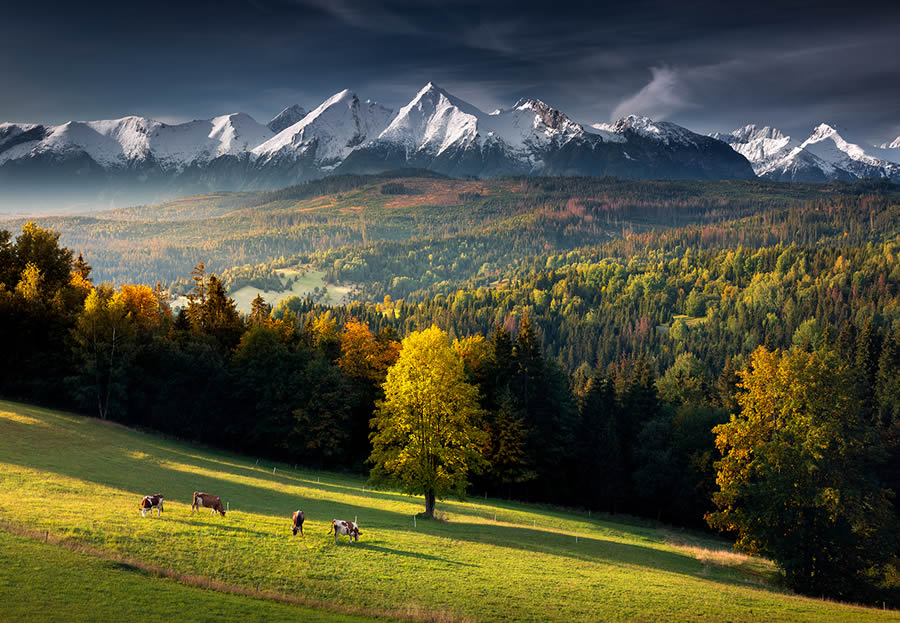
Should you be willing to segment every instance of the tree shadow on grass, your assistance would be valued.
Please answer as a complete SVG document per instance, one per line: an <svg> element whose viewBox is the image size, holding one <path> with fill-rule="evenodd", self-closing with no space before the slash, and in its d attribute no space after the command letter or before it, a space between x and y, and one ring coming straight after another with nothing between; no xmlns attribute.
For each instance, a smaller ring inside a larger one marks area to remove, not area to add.
<svg viewBox="0 0 900 623"><path fill-rule="evenodd" d="M194 520L174 517L169 516L160 518L161 520L199 527L206 529L210 528L214 530L217 530L239 534L246 534L264 537L269 537L274 535L272 533L250 529L225 523L228 518L218 518L222 521L219 523L200 523Z"/></svg>
<svg viewBox="0 0 900 623"><path fill-rule="evenodd" d="M389 548L369 543L360 542L353 545L353 547L365 550L373 551L390 555L440 562L452 565L471 567L480 567L480 565L452 560L443 557L412 551Z"/></svg>
<svg viewBox="0 0 900 623"><path fill-rule="evenodd" d="M278 469L275 474L263 466L243 466L238 462L252 460L246 457L211 448L191 446L193 452L179 450L155 444L146 444L154 447L159 451L152 457L163 460L173 460L216 471L225 471L280 484L286 484L329 492L417 504L413 498L403 493L367 488L363 476L342 475L324 470L318 471L304 467L295 470L285 463L266 462L271 466L275 465ZM232 462L199 455L205 452L228 457ZM322 476L332 482L323 482L316 480ZM342 480L347 482L333 482Z"/></svg>
<svg viewBox="0 0 900 623"><path fill-rule="evenodd" d="M211 492L231 504L231 511L256 513L274 518L283 517L286 526L294 509L303 508L310 523L323 523L334 517L355 517L357 513L366 513L363 528L407 531L413 529L407 514L381 509L371 505L386 496L407 498L398 494L360 493L369 499L369 506L318 499L305 499L288 490L282 475L269 476L256 469L232 465L213 459L199 458L188 449L156 447L156 458L183 463L183 470L159 464L139 456L155 445L149 437L137 443L133 433L108 428L77 439L66 437L67 430L41 428L5 420L2 429L12 433L11 439L32 445L28 452L14 452L4 460L32 469L42 470L124 491L164 493L167 500L190 502L194 490ZM455 521L451 523L421 521L414 531L424 535L569 558L581 561L626 568L637 566L702 578L708 581L742 585L747 583L707 566L691 556L662 548L580 535L576 544L575 535L537 528L476 522ZM375 551L428 560L430 555L391 549L369 543L368 547ZM227 515L216 526L223 530L268 536L272 534L229 524ZM221 477L190 473L190 467L209 468L210 463L217 463ZM226 476L251 473L257 482L248 483L229 480ZM317 489L345 493L349 487L319 483ZM55 449L42 452L48 440ZM124 512L137 512L129 502ZM301 485L309 488L316 485L304 480ZM191 519L172 518L168 519L188 523ZM439 558L451 564L461 564Z"/></svg>

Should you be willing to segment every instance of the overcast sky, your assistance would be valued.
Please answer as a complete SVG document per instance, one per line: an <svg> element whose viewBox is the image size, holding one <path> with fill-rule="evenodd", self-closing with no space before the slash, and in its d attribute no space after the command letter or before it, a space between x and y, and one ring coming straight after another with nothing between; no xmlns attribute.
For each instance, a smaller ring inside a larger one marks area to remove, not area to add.
<svg viewBox="0 0 900 623"><path fill-rule="evenodd" d="M621 2L605 7L601 3L445 1L361 2L350 0L222 0L214 2L54 2L31 0L4 7L0 20L0 121L47 122L143 115L174 122L244 110L263 122L293 102L310 109L344 87L396 109L408 101L429 80L486 111L510 106L521 96L537 97L582 122L608 121L632 113L673 121L700 132L727 130L749 123L773 125L803 139L820 122L829 122L867 142L884 142L900 135L900 2L745 2Z"/></svg>

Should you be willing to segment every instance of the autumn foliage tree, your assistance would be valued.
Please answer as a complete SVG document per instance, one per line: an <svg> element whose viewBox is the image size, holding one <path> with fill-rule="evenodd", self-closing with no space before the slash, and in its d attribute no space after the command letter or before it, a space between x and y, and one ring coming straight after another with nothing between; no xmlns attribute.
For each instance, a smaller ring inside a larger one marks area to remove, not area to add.
<svg viewBox="0 0 900 623"><path fill-rule="evenodd" d="M466 380L463 362L451 348L445 332L433 326L423 331L411 333L403 342L398 361L389 369L384 386L385 398L378 405L371 423L373 431L370 437L373 447L370 460L374 465L371 475L374 482L388 481L398 484L410 494L425 493L425 517L433 517L436 499L452 493L460 497L464 495L470 472L479 472L484 461L481 454L484 436L477 423L481 417L477 389Z"/></svg>
<svg viewBox="0 0 900 623"><path fill-rule="evenodd" d="M737 534L736 547L751 553L769 556L782 568L788 586L807 594L860 598L868 574L885 562L894 547L895 525L886 491L881 488L873 470L873 458L877 457L877 432L862 416L855 396L853 371L830 350L778 352L759 347L752 355L749 368L742 374L741 413L714 429L717 447L724 457L718 464L716 504L720 510L707 516L711 526Z"/></svg>
<svg viewBox="0 0 900 623"><path fill-rule="evenodd" d="M133 352L135 329L134 321L125 304L125 297L104 289L95 289L87 296L82 313L78 317L71 333L75 346L75 352L79 365L74 375L68 379L74 394L85 408L95 409L99 418L105 419L126 400L128 380L128 364Z"/></svg>

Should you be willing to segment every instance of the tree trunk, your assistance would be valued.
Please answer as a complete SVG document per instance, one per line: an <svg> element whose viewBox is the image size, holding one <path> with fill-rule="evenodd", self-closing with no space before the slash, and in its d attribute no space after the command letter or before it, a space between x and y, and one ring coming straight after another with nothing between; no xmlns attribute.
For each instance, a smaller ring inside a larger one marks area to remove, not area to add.
<svg viewBox="0 0 900 623"><path fill-rule="evenodd" d="M436 502L435 493L433 489L426 489L424 493L425 497L425 503L426 509L423 515L424 518L433 518L434 514L435 502Z"/></svg>

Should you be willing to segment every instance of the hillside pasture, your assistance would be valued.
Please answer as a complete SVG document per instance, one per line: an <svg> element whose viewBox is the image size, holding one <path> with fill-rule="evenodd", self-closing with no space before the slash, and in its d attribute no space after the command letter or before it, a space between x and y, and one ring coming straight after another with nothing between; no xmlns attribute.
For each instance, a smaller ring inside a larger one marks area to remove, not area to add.
<svg viewBox="0 0 900 623"><path fill-rule="evenodd" d="M254 620L237 614L260 603L256 619L284 620L281 607L303 620L350 620L351 615L439 621L612 621L616 620L749 621L900 621L900 614L793 596L772 586L774 569L768 561L731 554L721 541L627 518L589 515L476 497L467 502L439 501L440 521L421 521L413 516L422 510L421 499L389 491L371 491L362 478L275 464L173 441L99 421L0 400L0 620L89 620L94 601L86 597L86 586L109 586L107 605L156 593L177 612L177 606L199 594L218 608L234 607L233 615L207 619ZM194 490L218 494L229 507L225 517L189 513ZM328 532L332 518L358 520L362 532L359 543L351 546L345 537L336 544ZM141 517L138 506L142 494L163 493L166 499L162 517ZM306 514L305 537L291 537L289 516L300 507ZM61 595L37 613L21 604L39 604L48 585ZM54 581L56 570L40 571L61 565L74 567L78 581ZM243 594L258 591L271 599L260 601ZM189 577L205 591L176 581ZM277 603L278 595L307 606ZM305 616L310 606L321 619Z"/></svg>
<svg viewBox="0 0 900 623"><path fill-rule="evenodd" d="M251 286L244 286L228 294L234 300L238 310L244 313L249 313L254 299L260 294L266 302L274 308L282 300L291 296L305 297L313 294L315 288L327 288L328 293L323 302L330 305L339 305L349 301L352 287L345 285L325 284L325 272L308 269L302 272L295 269L280 269L276 271L281 278L283 285L290 279L299 276L297 280L291 282L290 288L280 291L261 290Z"/></svg>

